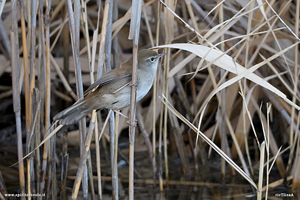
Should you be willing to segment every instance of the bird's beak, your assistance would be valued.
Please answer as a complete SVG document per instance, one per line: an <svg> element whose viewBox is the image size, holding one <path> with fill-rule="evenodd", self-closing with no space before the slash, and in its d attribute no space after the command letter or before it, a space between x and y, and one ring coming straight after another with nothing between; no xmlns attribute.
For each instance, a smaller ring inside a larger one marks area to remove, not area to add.
<svg viewBox="0 0 300 200"><path fill-rule="evenodd" d="M168 53L162 53L157 55L159 56L157 57L161 57L167 54Z"/></svg>

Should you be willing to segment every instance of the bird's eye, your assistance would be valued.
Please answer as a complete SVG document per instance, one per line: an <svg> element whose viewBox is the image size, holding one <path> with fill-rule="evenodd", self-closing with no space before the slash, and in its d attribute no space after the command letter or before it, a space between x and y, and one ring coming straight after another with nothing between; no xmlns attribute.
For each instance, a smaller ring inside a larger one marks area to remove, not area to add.
<svg viewBox="0 0 300 200"><path fill-rule="evenodd" d="M155 61L155 57L150 57L150 61L153 62Z"/></svg>

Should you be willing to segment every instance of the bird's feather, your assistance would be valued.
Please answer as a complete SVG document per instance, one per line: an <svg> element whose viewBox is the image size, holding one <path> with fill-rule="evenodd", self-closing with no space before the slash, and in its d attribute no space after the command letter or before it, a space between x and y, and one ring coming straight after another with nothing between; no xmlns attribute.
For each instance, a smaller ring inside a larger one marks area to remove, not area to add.
<svg viewBox="0 0 300 200"><path fill-rule="evenodd" d="M97 80L91 85L89 87L85 92L84 96L86 96L90 93L94 91L100 87L115 81L122 79L126 77L128 77L132 75L132 71L127 69L132 67L129 65L124 63L116 73L116 71L107 73L103 76Z"/></svg>

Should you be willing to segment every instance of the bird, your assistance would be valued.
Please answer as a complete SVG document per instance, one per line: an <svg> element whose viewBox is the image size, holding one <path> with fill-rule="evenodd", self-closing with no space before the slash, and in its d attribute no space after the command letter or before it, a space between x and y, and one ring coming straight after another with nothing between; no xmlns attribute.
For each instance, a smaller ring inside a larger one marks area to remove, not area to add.
<svg viewBox="0 0 300 200"><path fill-rule="evenodd" d="M89 114L93 110L112 109L116 111L126 107L130 105L132 73L132 69L133 57L118 67L107 73L92 84L88 88L84 93L84 97L75 102L73 105L60 112L53 117L54 121L59 120L60 124L65 125L69 125L77 122L81 119ZM136 73L137 80L136 85L136 102L140 101L149 91L152 86L158 66L159 60L165 53L159 54L155 51L147 49L138 50L138 59Z"/></svg>

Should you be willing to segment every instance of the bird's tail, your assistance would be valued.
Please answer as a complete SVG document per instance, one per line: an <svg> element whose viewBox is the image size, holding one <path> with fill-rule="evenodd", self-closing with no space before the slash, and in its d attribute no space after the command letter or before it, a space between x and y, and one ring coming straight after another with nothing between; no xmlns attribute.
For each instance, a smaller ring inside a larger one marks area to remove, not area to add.
<svg viewBox="0 0 300 200"><path fill-rule="evenodd" d="M62 111L56 115L54 116L54 120L60 120L60 122L61 124L66 125L72 124L79 121L81 119L89 114L89 109L85 109L86 105L84 104L87 102L83 101L79 102L81 101L77 102L70 107Z"/></svg>

